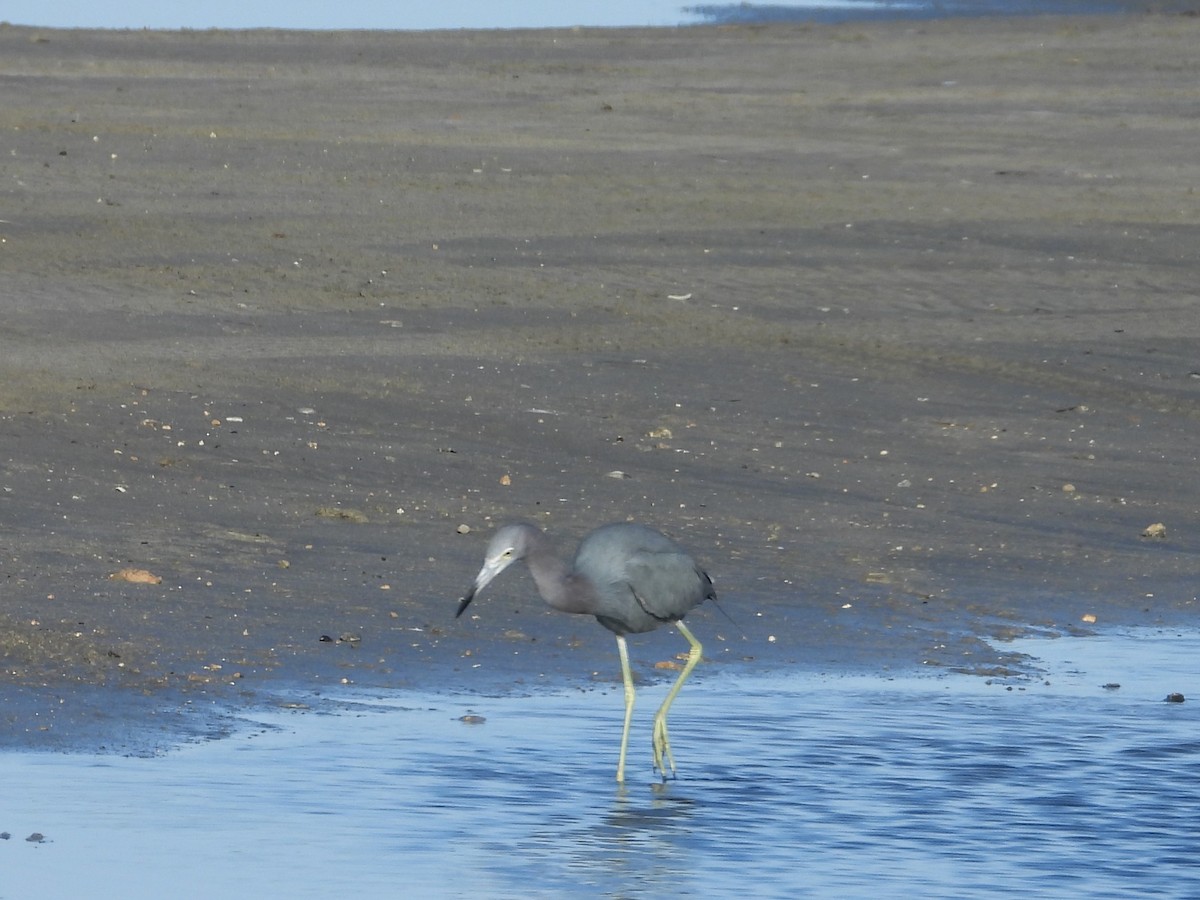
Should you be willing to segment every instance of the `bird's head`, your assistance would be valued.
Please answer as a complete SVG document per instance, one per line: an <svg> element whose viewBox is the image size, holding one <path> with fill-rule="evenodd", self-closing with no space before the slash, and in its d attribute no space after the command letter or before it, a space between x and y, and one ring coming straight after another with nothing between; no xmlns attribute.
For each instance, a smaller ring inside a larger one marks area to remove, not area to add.
<svg viewBox="0 0 1200 900"><path fill-rule="evenodd" d="M533 527L525 524L505 525L497 531L489 542L482 568L476 577L473 585L463 598L456 613L456 618L462 614L474 599L475 595L513 563L524 558L528 551L532 533L537 533Z"/></svg>

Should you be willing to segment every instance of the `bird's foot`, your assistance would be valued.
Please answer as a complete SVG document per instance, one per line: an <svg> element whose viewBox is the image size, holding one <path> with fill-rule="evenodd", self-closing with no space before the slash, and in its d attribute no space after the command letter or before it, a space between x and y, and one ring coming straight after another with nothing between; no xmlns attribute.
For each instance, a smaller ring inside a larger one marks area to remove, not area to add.
<svg viewBox="0 0 1200 900"><path fill-rule="evenodd" d="M676 777L675 766L670 746L665 717L655 717L653 733L653 745L654 767L656 771L660 773L664 782Z"/></svg>

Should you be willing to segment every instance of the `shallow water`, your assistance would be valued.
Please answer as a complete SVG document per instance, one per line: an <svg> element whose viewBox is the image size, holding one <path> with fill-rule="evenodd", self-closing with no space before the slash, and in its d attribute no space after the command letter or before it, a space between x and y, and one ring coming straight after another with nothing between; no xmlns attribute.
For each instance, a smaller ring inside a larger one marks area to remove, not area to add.
<svg viewBox="0 0 1200 900"><path fill-rule="evenodd" d="M194 744L153 759L17 753L0 757L5 792L0 818L0 896L9 900L107 895L131 898L174 896L396 896L460 897L726 895L751 889L756 897L870 896L976 897L1011 891L1033 896L1200 896L1200 704L1162 702L1169 691L1199 695L1200 634L1143 634L1027 641L1016 647L1041 659L1046 678L1004 683L964 676L894 679L793 674L779 678L712 676L689 685L672 711L672 737L681 778L665 786L655 784L648 766L649 718L666 685L641 690L627 788L613 782L622 695L617 689L519 697L368 697L337 714L278 712L255 716L256 726L229 740ZM468 712L487 718L482 725L459 721Z"/></svg>

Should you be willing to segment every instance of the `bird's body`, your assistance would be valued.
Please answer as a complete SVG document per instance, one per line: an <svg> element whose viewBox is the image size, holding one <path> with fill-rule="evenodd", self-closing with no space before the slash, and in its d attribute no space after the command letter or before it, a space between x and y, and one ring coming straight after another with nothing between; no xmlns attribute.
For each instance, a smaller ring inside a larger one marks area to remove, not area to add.
<svg viewBox="0 0 1200 900"><path fill-rule="evenodd" d="M681 548L660 532L642 525L620 523L595 529L584 538L574 558L573 573L589 584L597 597L597 607L592 613L602 625L617 635L644 633L682 618L693 608L714 594L711 580Z"/></svg>
<svg viewBox="0 0 1200 900"><path fill-rule="evenodd" d="M651 631L665 623L673 623L691 644L688 661L654 719L654 763L666 779L668 764L674 773L665 720L670 704L700 658L701 646L681 621L690 610L707 599L717 599L711 579L680 546L657 530L639 524L619 523L598 527L583 539L570 566L556 555L548 537L536 526L526 523L501 526L489 543L483 567L456 613L460 616L480 590L513 562L524 559L544 600L554 609L577 614L591 614L617 637L625 689L626 711L617 780L624 781L624 762L634 698L625 635Z"/></svg>

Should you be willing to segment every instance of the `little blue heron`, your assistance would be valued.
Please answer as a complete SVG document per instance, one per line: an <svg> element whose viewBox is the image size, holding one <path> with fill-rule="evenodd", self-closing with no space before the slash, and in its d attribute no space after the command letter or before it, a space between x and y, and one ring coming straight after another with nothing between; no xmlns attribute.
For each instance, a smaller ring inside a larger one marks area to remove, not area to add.
<svg viewBox="0 0 1200 900"><path fill-rule="evenodd" d="M707 599L717 600L712 580L680 546L655 529L638 524L618 523L599 527L584 537L570 566L556 555L549 538L536 525L521 523L502 526L488 544L482 569L460 604L455 617L461 616L478 592L515 561L524 560L544 601L555 609L571 613L592 615L617 637L624 686L625 714L616 781L623 783L626 753L635 695L625 635L652 631L665 623L673 623L690 645L687 661L654 718L653 737L654 766L664 780L675 775L675 767L669 743L666 718L670 705L701 657L702 646L681 620L689 611Z"/></svg>

